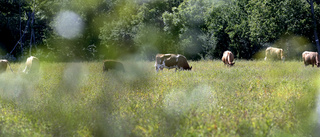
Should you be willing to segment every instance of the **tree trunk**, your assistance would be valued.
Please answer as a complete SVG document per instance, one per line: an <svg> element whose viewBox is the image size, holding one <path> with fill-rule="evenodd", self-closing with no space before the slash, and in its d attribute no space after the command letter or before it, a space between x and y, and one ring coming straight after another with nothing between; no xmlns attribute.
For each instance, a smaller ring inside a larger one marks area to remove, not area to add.
<svg viewBox="0 0 320 137"><path fill-rule="evenodd" d="M21 20L21 15L22 17L21 8L22 4L21 0L19 0L19 34L20 34L19 36L21 39L22 35L22 31L21 28L22 30L21 23L22 25ZM23 53L23 42L20 41L21 52L21 56Z"/></svg>
<svg viewBox="0 0 320 137"><path fill-rule="evenodd" d="M22 35L14 47L11 51L10 54L12 54L12 53L15 49L18 44L21 43L23 44L24 43L23 40L25 33L27 32L30 21L30 17L28 15L28 19L26 25L25 30L24 30Z"/></svg>
<svg viewBox="0 0 320 137"><path fill-rule="evenodd" d="M317 33L317 26L315 17L314 12L314 3L313 5L314 1L312 0L308 0L306 1L310 4L311 8L311 11L313 22L314 35L317 49L318 53L320 53L320 48L319 39Z"/></svg>
<svg viewBox="0 0 320 137"><path fill-rule="evenodd" d="M33 11L30 15L31 19L30 29L31 29L30 44L29 52L29 56L33 55L31 54L32 48L32 44L33 40L35 44L35 42L34 40L35 40L34 30L33 26L34 20L34 13Z"/></svg>

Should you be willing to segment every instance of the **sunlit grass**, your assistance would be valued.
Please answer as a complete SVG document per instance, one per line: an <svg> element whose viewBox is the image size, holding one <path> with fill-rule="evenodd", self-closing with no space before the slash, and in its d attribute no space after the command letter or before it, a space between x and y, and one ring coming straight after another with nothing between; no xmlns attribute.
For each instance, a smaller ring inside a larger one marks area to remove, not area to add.
<svg viewBox="0 0 320 137"><path fill-rule="evenodd" d="M0 75L1 85L0 89L1 105L0 118L2 124L0 128L4 136L16 135L35 136L168 136L255 136L278 135L295 135L299 136L314 135L316 99L318 85L317 81L319 74L318 68L304 67L302 62L295 61L277 62L249 61L237 60L234 67L227 67L219 60L207 61L190 62L193 71L182 71L166 70L156 73L153 62L136 62L124 61L125 73L113 70L103 73L102 68L102 62L54 63L42 62L40 74L36 75L25 75L20 72L24 65L17 63L11 65L15 73L7 72Z"/></svg>

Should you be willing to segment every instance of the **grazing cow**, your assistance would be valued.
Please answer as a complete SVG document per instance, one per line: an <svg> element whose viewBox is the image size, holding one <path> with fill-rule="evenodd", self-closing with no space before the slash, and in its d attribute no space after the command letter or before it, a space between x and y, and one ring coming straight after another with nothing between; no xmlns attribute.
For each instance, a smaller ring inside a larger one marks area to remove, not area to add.
<svg viewBox="0 0 320 137"><path fill-rule="evenodd" d="M2 73L6 71L8 64L10 69L13 73L13 69L12 71L9 61L8 63L8 60L3 59L1 60L0 61L0 73Z"/></svg>
<svg viewBox="0 0 320 137"><path fill-rule="evenodd" d="M283 49L271 47L269 47L266 49L265 56L264 60L267 60L269 58L273 60L280 60L284 61L285 59L285 57L283 55Z"/></svg>
<svg viewBox="0 0 320 137"><path fill-rule="evenodd" d="M27 74L30 73L35 73L39 72L40 64L39 59L37 57L31 56L28 58L27 58L25 70L24 68L23 72Z"/></svg>
<svg viewBox="0 0 320 137"><path fill-rule="evenodd" d="M225 65L232 66L235 64L234 61L234 56L231 51L226 51L223 53L222 60Z"/></svg>
<svg viewBox="0 0 320 137"><path fill-rule="evenodd" d="M120 62L112 60L105 60L103 66L103 70L104 72L110 70L108 69L113 69L118 70L124 72L125 72L123 64Z"/></svg>
<svg viewBox="0 0 320 137"><path fill-rule="evenodd" d="M306 67L307 65L311 64L313 68L315 64L317 67L320 67L319 56L317 52L306 51L302 53L302 58Z"/></svg>
<svg viewBox="0 0 320 137"><path fill-rule="evenodd" d="M157 73L160 70L158 69L163 70L163 68L172 69L172 68L176 68L175 72L177 69L182 70L190 70L193 68L191 67L190 67L185 56L178 54L157 54L156 56L156 60L155 65Z"/></svg>

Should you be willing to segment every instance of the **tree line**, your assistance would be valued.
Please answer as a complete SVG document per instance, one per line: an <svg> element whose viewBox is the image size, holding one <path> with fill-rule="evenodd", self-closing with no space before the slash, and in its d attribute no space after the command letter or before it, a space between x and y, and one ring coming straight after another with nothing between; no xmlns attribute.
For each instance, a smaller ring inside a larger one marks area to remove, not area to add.
<svg viewBox="0 0 320 137"><path fill-rule="evenodd" d="M295 59L300 57L303 50L317 50L317 32L319 32L320 14L319 1L307 0L71 0L67 1L63 0L0 0L0 56L13 60L19 60L29 55L36 55L44 60L65 61L84 60L113 59L129 55L134 55L138 58L153 60L156 53L177 53L184 54L187 58L192 60L221 58L223 51L230 50L240 59L247 59L258 58L259 52L269 46L274 46L283 48L286 54L286 59ZM76 14L84 24L76 36L71 38L62 37L56 29L57 24L68 26L61 30L66 31L72 30L77 23L72 21L66 22L73 17L68 16L64 17L61 22L56 22L58 14L64 11L69 11Z"/></svg>

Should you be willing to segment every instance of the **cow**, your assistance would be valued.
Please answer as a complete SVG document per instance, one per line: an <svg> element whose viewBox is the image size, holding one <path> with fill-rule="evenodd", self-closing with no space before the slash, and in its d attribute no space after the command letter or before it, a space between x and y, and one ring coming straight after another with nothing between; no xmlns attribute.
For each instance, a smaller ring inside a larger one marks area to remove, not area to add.
<svg viewBox="0 0 320 137"><path fill-rule="evenodd" d="M280 48L268 47L265 52L265 56L264 60L270 59L275 60L280 60L284 61L285 59L285 57L283 55L283 49Z"/></svg>
<svg viewBox="0 0 320 137"><path fill-rule="evenodd" d="M109 69L113 69L118 70L124 72L125 72L123 64L121 62L113 60L105 60L103 64L103 71L105 72L109 70Z"/></svg>
<svg viewBox="0 0 320 137"><path fill-rule="evenodd" d="M27 74L30 73L35 73L39 72L40 64L39 59L37 57L31 56L27 58L26 62L26 66L24 70L22 71Z"/></svg>
<svg viewBox="0 0 320 137"><path fill-rule="evenodd" d="M157 54L156 57L155 66L157 73L159 70L163 70L163 68L172 69L172 68L176 68L176 70L175 71L179 69L180 70L190 70L193 68L191 67L190 67L187 61L186 57L180 54Z"/></svg>
<svg viewBox="0 0 320 137"><path fill-rule="evenodd" d="M232 66L235 64L234 60L234 56L231 51L226 51L223 53L222 60L225 65Z"/></svg>
<svg viewBox="0 0 320 137"><path fill-rule="evenodd" d="M2 73L6 71L8 64L10 69L13 73L13 70L12 70L9 62L7 61L9 60L3 59L1 60L0 61L0 73Z"/></svg>
<svg viewBox="0 0 320 137"><path fill-rule="evenodd" d="M317 67L320 67L319 56L320 55L316 52L306 51L302 53L302 58L305 65L306 66L310 65L311 63L312 67L314 67L315 64Z"/></svg>

